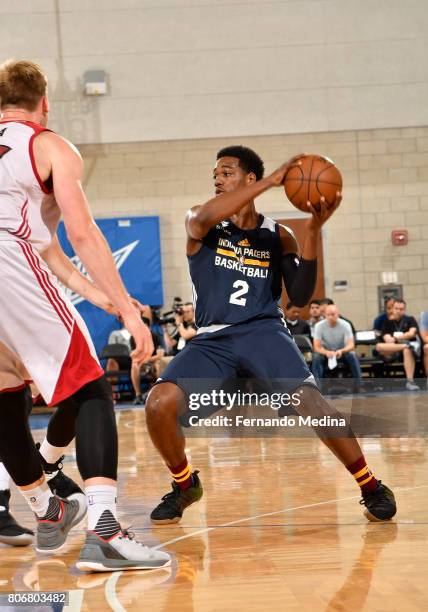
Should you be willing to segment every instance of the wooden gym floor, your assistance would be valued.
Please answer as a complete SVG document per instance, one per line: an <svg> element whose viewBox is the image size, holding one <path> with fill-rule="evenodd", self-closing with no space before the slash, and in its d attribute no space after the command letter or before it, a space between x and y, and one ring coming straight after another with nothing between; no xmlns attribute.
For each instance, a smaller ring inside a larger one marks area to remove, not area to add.
<svg viewBox="0 0 428 612"><path fill-rule="evenodd" d="M399 510L395 520L389 523L368 523L358 503L359 493L354 481L322 444L315 438L194 438L188 440L188 451L193 467L200 469L205 495L201 502L186 511L181 525L151 527L148 514L170 487L168 474L152 447L146 432L144 410L125 409L117 412L120 437L120 473L119 506L123 526L131 525L138 538L151 545L162 545L173 554L172 568L165 570L83 575L74 566L84 533L82 524L72 531L66 551L55 557L38 556L32 548L13 548L0 545L0 592L69 590L71 611L116 610L181 612L254 611L419 611L428 609L428 441L413 431L413 437L364 439L363 446L368 462L377 476L395 490ZM428 422L428 395L422 393L396 398L365 398L366 408L373 412L385 404L410 402L410 411L425 433ZM30 526L34 521L18 493L13 492L12 511L23 524ZM64 467L70 476L78 478L72 448ZM35 429L36 440L43 438L44 429Z"/></svg>

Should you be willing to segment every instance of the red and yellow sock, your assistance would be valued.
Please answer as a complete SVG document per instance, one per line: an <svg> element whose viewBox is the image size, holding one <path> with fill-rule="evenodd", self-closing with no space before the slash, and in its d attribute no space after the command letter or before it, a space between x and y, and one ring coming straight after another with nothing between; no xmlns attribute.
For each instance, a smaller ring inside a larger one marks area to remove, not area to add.
<svg viewBox="0 0 428 612"><path fill-rule="evenodd" d="M371 492L375 490L377 486L378 482L368 467L364 456L361 456L358 460L347 466L346 465L347 470L351 473L360 487L363 495Z"/></svg>
<svg viewBox="0 0 428 612"><path fill-rule="evenodd" d="M185 490L189 488L193 484L191 472L191 467L188 463L187 457L181 462L181 463L174 467L168 466L174 481L177 483L181 490Z"/></svg>

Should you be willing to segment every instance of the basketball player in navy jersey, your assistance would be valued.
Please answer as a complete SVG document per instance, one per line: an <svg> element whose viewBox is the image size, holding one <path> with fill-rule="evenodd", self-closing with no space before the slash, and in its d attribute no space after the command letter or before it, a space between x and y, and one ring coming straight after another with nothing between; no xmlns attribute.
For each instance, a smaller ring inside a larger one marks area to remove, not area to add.
<svg viewBox="0 0 428 612"><path fill-rule="evenodd" d="M340 204L341 194L337 194L336 203L329 208L324 201L317 209L308 202L308 212L312 213L306 224L305 238L301 252L292 231L255 211L254 199L270 188L281 186L291 163L299 163L295 157L265 178L263 162L255 152L242 146L231 146L218 152L214 175L215 197L189 211L186 218L187 252L196 305L197 336L168 366L149 396L146 408L147 425L153 442L170 470L173 479L172 490L151 513L152 523L175 523L179 521L185 508L202 497L203 490L197 471L192 472L185 455L185 440L178 425L180 415L187 411L187 399L192 390L191 379L213 379L224 381L236 377L238 371L245 371L258 380L283 379L283 393L299 389L300 405L296 410L300 415L316 417L326 416L343 418L321 395L307 366L283 321L278 305L283 279L290 300L298 306L303 306L309 301L315 288L317 247L321 227ZM316 433L352 474L360 487L368 520L388 520L397 513L393 492L378 481L368 468L361 448L347 425L340 438L331 428L316 427Z"/></svg>

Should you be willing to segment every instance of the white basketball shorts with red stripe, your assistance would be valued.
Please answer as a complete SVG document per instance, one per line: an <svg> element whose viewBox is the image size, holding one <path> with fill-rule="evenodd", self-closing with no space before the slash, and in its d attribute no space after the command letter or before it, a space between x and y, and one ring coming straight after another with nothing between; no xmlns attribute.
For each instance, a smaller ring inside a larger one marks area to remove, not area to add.
<svg viewBox="0 0 428 612"><path fill-rule="evenodd" d="M30 379L34 382L48 405L53 405L70 396L87 383L100 377L103 373L87 328L82 318L60 288L57 281L35 249L26 241L0 240L0 392L17 389Z"/></svg>

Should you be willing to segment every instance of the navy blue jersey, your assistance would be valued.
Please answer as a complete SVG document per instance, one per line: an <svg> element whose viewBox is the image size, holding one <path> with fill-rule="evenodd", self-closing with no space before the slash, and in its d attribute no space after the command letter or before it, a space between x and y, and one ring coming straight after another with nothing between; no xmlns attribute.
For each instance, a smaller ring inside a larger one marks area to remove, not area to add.
<svg viewBox="0 0 428 612"><path fill-rule="evenodd" d="M217 324L236 324L258 318L282 316L282 312L277 303L281 295L282 282L280 272L280 262L282 251L278 223L260 214L257 228L250 230L242 230L229 221L224 221L212 228L202 241L202 246L196 254L188 256L190 273L193 285L196 323L199 328Z"/></svg>

